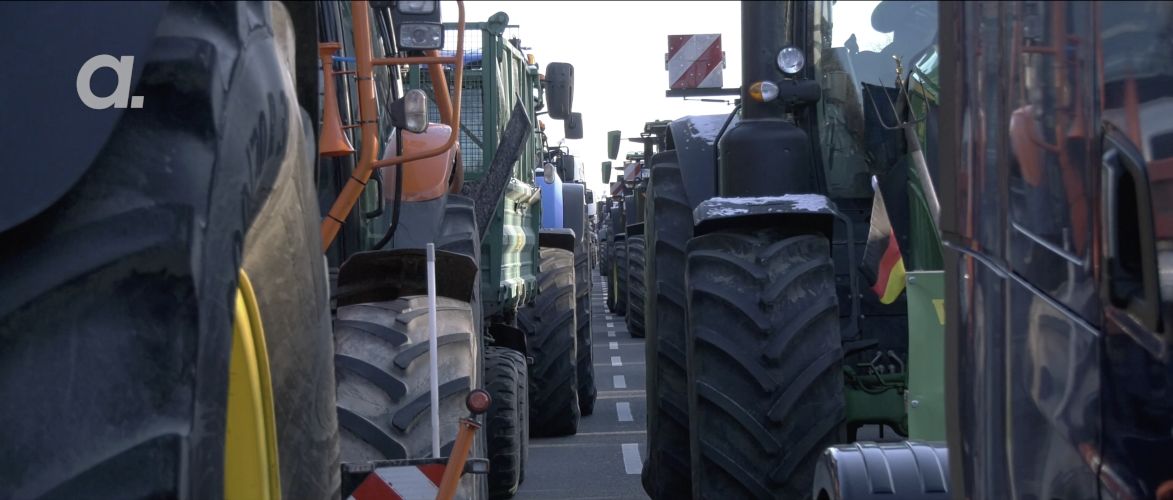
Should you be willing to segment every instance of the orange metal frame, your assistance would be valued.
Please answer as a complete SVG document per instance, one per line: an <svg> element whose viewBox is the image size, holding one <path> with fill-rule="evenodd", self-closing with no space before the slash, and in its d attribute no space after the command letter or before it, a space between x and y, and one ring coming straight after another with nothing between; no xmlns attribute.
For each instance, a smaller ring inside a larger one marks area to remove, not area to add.
<svg viewBox="0 0 1173 500"><path fill-rule="evenodd" d="M359 111L362 146L357 167L336 200L321 226L323 252L328 249L341 227L343 222L363 191L374 169L386 167L437 156L454 147L458 134L454 132L442 146L422 152L375 161L379 145L376 101L372 67L418 64L428 64L443 74L442 64L454 64L454 96L450 98L446 85L435 88L436 102L442 118L451 117L451 123L459 123L463 70L463 42L465 22L464 0L458 0L459 14L457 26L457 48L454 57L438 57L439 51L430 51L430 57L372 58L368 2L364 0L352 0L354 39L358 86ZM332 87L334 73L332 61L323 58L323 82ZM323 48L334 48L329 44L319 44Z"/></svg>

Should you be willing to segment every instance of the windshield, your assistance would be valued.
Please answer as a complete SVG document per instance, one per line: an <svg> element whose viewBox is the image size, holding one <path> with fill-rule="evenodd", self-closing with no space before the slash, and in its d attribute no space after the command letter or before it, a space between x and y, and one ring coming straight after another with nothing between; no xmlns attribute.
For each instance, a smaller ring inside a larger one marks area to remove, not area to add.
<svg viewBox="0 0 1173 500"><path fill-rule="evenodd" d="M903 144L899 131L884 130L883 124L896 125L896 120L884 92L895 102L899 96L895 83L896 57L901 57L905 78L914 64L933 53L937 32L936 2L886 1L815 1L812 49L812 60L816 78L823 88L823 95L818 105L818 134L829 195L838 198L871 198L871 175L887 171L897 160L897 144ZM876 98L879 116L867 95Z"/></svg>

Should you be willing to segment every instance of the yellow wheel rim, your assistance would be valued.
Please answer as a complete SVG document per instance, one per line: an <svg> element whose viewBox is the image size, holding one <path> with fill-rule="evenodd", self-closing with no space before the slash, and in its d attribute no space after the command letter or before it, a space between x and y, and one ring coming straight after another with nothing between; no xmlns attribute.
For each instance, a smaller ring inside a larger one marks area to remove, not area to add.
<svg viewBox="0 0 1173 500"><path fill-rule="evenodd" d="M224 472L225 498L229 500L281 500L277 442L268 358L261 320L252 286L245 272L241 269L239 277L240 284L236 298L233 332L233 346L231 355Z"/></svg>

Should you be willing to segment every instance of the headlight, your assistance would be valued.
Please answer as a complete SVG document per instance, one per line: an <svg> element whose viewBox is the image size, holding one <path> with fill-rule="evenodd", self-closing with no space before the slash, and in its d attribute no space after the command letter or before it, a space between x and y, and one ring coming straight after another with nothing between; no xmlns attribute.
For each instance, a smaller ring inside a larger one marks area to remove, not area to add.
<svg viewBox="0 0 1173 500"><path fill-rule="evenodd" d="M442 26L438 24L410 23L406 23L400 26L399 37L399 41L401 48L406 49L417 50L440 49L443 45L443 35Z"/></svg>
<svg viewBox="0 0 1173 500"><path fill-rule="evenodd" d="M427 111L427 97L424 91L419 89L412 89L405 94L404 98L405 128L410 132L418 134L426 132L429 126Z"/></svg>
<svg viewBox="0 0 1173 500"><path fill-rule="evenodd" d="M420 1L416 0L410 1L405 1L401 0L396 3L398 12L405 14L430 14L434 12L436 7L436 1Z"/></svg>
<svg viewBox="0 0 1173 500"><path fill-rule="evenodd" d="M803 67L805 62L805 58L801 50L793 46L788 46L780 50L777 56L777 64L779 69L784 73L788 75L796 75Z"/></svg>

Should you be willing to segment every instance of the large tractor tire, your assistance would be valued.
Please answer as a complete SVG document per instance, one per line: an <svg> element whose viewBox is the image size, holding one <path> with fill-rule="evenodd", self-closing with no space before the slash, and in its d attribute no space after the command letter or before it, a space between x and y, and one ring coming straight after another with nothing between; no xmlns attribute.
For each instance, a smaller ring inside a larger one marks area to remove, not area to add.
<svg viewBox="0 0 1173 500"><path fill-rule="evenodd" d="M391 301L350 305L338 308L334 327L336 377L342 462L431 457L430 389L429 370L428 300L426 296L406 296ZM460 419L468 415L463 400L472 389L485 388L481 308L478 280L475 284L472 303L438 296L436 313L439 369L441 455L446 457L455 441ZM438 249L460 253L479 259L478 234L472 200L464 196L447 195L444 215L435 241ZM488 480L484 475L472 475L470 480L462 480L462 488L471 487L475 498L487 497ZM488 458L488 433L478 431L471 454L473 458Z"/></svg>
<svg viewBox="0 0 1173 500"><path fill-rule="evenodd" d="M627 312L627 275L628 271L627 266L627 247L625 239L617 239L614 244L613 261L613 275L615 299L615 305L612 309L612 312L617 315L625 315Z"/></svg>
<svg viewBox="0 0 1173 500"><path fill-rule="evenodd" d="M585 249L576 255L576 264L575 268L577 303L576 327L577 373L578 393L581 416L592 415L597 396L597 391L595 384L593 364L592 299L591 295L592 287L592 281L591 270L589 266L589 249Z"/></svg>
<svg viewBox="0 0 1173 500"><path fill-rule="evenodd" d="M337 430L332 411L328 330L328 301L313 183L313 128L295 100L288 15L279 3L242 4L169 3L147 56L140 61L142 77L130 94L144 97L142 109L126 109L81 179L42 213L0 234L0 398L9 409L0 413L0 441L5 449L0 470L0 498L219 498L234 487L228 478L229 388L240 384L230 373L235 327L242 327L240 273L244 267L256 296L255 312L269 360L272 403L286 415L274 415L283 493L286 497L323 498L338 495ZM279 219L289 222L280 253L264 252L272 243L254 238L258 226ZM285 304L269 294L277 285L302 298L296 310L266 309ZM270 148L247 148L250 134ZM279 275L268 274L278 260L285 265ZM321 375L327 380L306 383L307 374ZM295 359L303 363L295 373L286 370ZM293 469L313 477L286 478ZM284 314L283 329L268 320Z"/></svg>
<svg viewBox="0 0 1173 500"><path fill-rule="evenodd" d="M491 499L509 499L516 494L520 481L522 450L524 446L520 413L522 409L520 389L524 393L524 369L519 372L518 365L524 366L525 361L520 352L508 348L491 346L486 348L485 361L485 387L491 398L490 406L484 417L485 430L488 440L490 466L488 476L489 493Z"/></svg>
<svg viewBox="0 0 1173 500"><path fill-rule="evenodd" d="M821 234L794 234L778 228L721 231L694 238L687 243L688 353L690 444L694 497L708 498L810 499L817 457L825 448L845 441L845 402L843 392L842 351L838 329L838 307L829 241Z"/></svg>
<svg viewBox="0 0 1173 500"><path fill-rule="evenodd" d="M519 467L519 484L524 483L526 469L528 462L528 448L530 432L529 425L529 384L528 380L529 372L527 361L523 355L514 359L515 368L518 372L517 383L519 429L521 433L521 453Z"/></svg>
<svg viewBox="0 0 1173 500"><path fill-rule="evenodd" d="M574 256L570 251L556 248L541 248L537 283L538 289L534 304L523 309L519 315L519 324L527 334L530 354L534 361L529 378L530 430L534 436L560 436L576 434L581 417L578 395L576 364L576 306Z"/></svg>
<svg viewBox="0 0 1173 500"><path fill-rule="evenodd" d="M337 368L337 397L343 462L432 457L430 410L428 307L428 296L409 296L385 302L357 304L338 308L335 329L335 364ZM446 457L456 437L459 419L468 415L464 405L464 397L481 383L476 360L477 343L474 334L473 307L468 303L444 297L436 297L436 312L439 372L441 454Z"/></svg>
<svg viewBox="0 0 1173 500"><path fill-rule="evenodd" d="M634 338L645 338L645 318L644 314L646 301L645 278L645 243L643 235L629 237L627 248L628 265L627 263L628 275L627 288L628 292L627 311L625 319L629 334Z"/></svg>
<svg viewBox="0 0 1173 500"><path fill-rule="evenodd" d="M686 358L686 303L685 286L686 246L693 233L693 215L686 191L682 172L676 160L675 150L654 157L648 195L649 216L645 229L652 259L646 270L648 292L646 338L649 458L643 473L646 492L653 500L692 499L688 409L688 378Z"/></svg>

